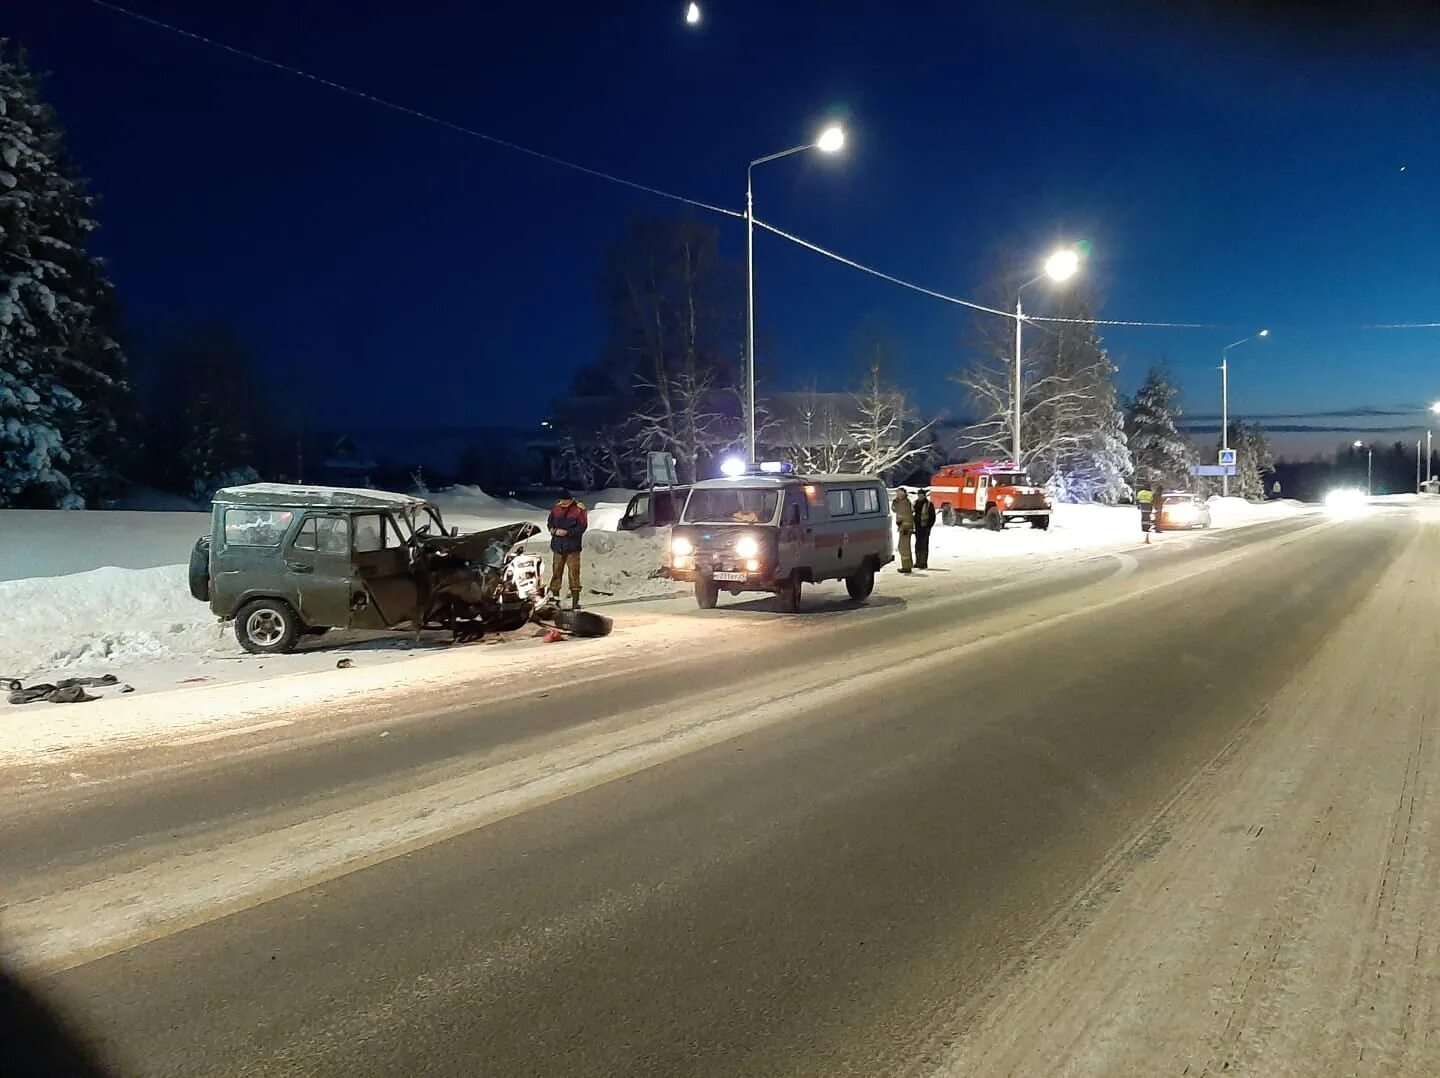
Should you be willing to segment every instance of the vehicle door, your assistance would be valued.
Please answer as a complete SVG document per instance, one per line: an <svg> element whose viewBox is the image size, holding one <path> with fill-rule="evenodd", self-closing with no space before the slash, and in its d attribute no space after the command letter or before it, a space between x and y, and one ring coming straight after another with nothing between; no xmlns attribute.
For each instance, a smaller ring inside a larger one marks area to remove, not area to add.
<svg viewBox="0 0 1440 1078"><path fill-rule="evenodd" d="M855 490L848 488L828 488L825 500L827 522L823 526L816 540L816 563L815 580L850 576L850 565L857 560L854 549L859 523L856 518Z"/></svg>
<svg viewBox="0 0 1440 1078"><path fill-rule="evenodd" d="M631 531L650 526L652 522L652 495L648 492L642 492L632 497L618 525L618 530L625 531Z"/></svg>
<svg viewBox="0 0 1440 1078"><path fill-rule="evenodd" d="M356 628L379 629L398 627L419 618L417 586L412 571L408 529L389 512L378 511L357 513L351 516L352 564L363 602L351 611L350 625Z"/></svg>
<svg viewBox="0 0 1440 1078"><path fill-rule="evenodd" d="M815 540L809 505L803 491L799 488L787 488L784 493L777 539L777 577L788 576L796 567L807 568L813 566L815 558Z"/></svg>
<svg viewBox="0 0 1440 1078"><path fill-rule="evenodd" d="M350 625L351 597L356 585L350 554L350 520L344 513L308 513L283 550L284 562L301 619L308 627L343 628Z"/></svg>
<svg viewBox="0 0 1440 1078"><path fill-rule="evenodd" d="M974 508L977 513L984 513L988 507L989 493L989 477L981 475L976 477L976 488L974 498Z"/></svg>

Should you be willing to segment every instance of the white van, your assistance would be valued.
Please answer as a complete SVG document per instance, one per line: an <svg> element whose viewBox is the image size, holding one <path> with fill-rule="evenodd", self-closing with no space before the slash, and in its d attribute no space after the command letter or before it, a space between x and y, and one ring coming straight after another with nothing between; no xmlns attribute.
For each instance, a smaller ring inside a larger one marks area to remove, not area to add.
<svg viewBox="0 0 1440 1078"><path fill-rule="evenodd" d="M767 472L702 481L693 485L671 536L669 575L674 579L694 582L697 603L703 610L715 607L720 592L766 591L780 595L788 611L798 610L803 584L843 578L850 598L858 602L870 596L878 570L894 560L893 530L887 488L876 475L800 476Z"/></svg>

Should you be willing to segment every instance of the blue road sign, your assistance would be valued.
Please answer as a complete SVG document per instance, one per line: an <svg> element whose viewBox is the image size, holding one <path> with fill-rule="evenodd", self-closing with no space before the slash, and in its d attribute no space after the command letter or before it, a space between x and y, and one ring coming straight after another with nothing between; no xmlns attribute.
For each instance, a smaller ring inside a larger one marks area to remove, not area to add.
<svg viewBox="0 0 1440 1078"><path fill-rule="evenodd" d="M1222 467L1228 467L1233 469L1237 464L1237 450L1233 449L1220 449L1218 455L1218 464Z"/></svg>

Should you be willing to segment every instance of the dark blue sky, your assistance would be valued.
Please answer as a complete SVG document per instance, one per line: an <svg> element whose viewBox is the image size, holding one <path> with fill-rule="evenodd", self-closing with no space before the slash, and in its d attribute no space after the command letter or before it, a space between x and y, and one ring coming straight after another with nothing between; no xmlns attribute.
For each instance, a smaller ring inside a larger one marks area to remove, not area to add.
<svg viewBox="0 0 1440 1078"><path fill-rule="evenodd" d="M1440 321L1436 39L1415 23L1401 35L1324 31L1312 6L1299 24L1233 16L1162 22L1139 7L991 3L929 6L711 0L698 31L683 26L683 3L543 4L130 0L130 8L516 142L709 202L741 208L747 160L806 140L829 115L847 118L851 142L842 157L799 156L757 170L757 216L862 260L945 291L980 297L999 251L1045 252L1057 239L1088 238L1104 318L1217 323L1208 330L1105 329L1128 388L1154 359L1169 357L1193 414L1219 411L1218 350L1263 324L1274 336L1233 354L1232 409L1239 414L1410 407L1440 396L1440 330L1362 330L1367 323ZM395 363L411 375L417 418L483 423L534 418L605 337L597 296L601 248L621 236L630 215L676 213L671 204L506 151L172 35L79 0L55 0L8 11L0 30L27 45L102 201L100 244L134 323L216 316L242 325L282 390L331 412L330 427L370 421L369 376ZM964 360L970 314L855 273L762 233L757 238L757 311L778 380L842 382L854 366L855 331L865 322L888 326L900 343L901 374L934 409L964 410L946 375ZM1335 431L1277 439L1293 450L1332 446L1353 428L1419 425L1419 415L1287 421ZM743 256L742 223L716 217L729 253Z"/></svg>

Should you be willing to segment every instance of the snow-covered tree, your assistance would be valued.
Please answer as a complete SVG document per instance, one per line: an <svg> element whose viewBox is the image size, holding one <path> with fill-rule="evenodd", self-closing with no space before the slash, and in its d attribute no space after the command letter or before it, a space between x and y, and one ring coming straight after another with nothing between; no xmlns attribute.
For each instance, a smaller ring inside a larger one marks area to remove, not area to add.
<svg viewBox="0 0 1440 1078"><path fill-rule="evenodd" d="M1236 451L1237 472L1230 485L1231 493L1250 501L1266 501L1268 477L1274 472L1274 456L1268 436L1260 424L1237 421L1230 424L1229 446Z"/></svg>
<svg viewBox="0 0 1440 1078"><path fill-rule="evenodd" d="M1132 468L1115 378L1117 371L1098 338L1086 303L1073 299L1062 307L1062 316L1077 319L1067 323L1027 323L1028 343L1023 371L1021 427L1023 466L1059 500L1112 502L1127 496ZM971 449L1008 458L1012 451L1014 388L1013 322L1001 324L996 316L989 316L980 339L986 350L977 361L954 377L965 388L978 417L969 437Z"/></svg>
<svg viewBox="0 0 1440 1078"><path fill-rule="evenodd" d="M845 395L821 392L813 385L803 391L786 397L786 413L778 428L785 458L793 464L797 471L807 474L831 474L845 471L851 464L854 454L854 445L849 429L849 400Z"/></svg>
<svg viewBox="0 0 1440 1078"><path fill-rule="evenodd" d="M885 380L882 368L882 351L878 346L870 359L860 390L854 395L856 416L848 431L853 446L856 471L885 476L926 453L931 444L929 423L919 423L905 393Z"/></svg>
<svg viewBox="0 0 1440 1078"><path fill-rule="evenodd" d="M38 82L23 57L0 39L0 507L22 505L80 507L112 479L119 446L116 415L127 393L124 356L111 331L117 313L112 290L99 261L86 253L87 238L97 226L91 215L94 201L66 153L54 110L40 99Z"/></svg>
<svg viewBox="0 0 1440 1078"><path fill-rule="evenodd" d="M611 337L602 368L626 398L636 451L666 451L675 456L680 480L687 482L698 476L701 464L735 441L739 423L734 411L740 313L737 269L718 255L718 235L714 228L689 221L636 221L623 242L607 252L607 286L612 322Z"/></svg>
<svg viewBox="0 0 1440 1078"><path fill-rule="evenodd" d="M1126 426L1129 447L1137 481L1146 484L1159 481L1168 489L1187 489L1191 482L1190 472L1196 458L1193 447L1179 431L1178 421L1182 414L1178 389L1163 368L1152 367L1145 380L1128 403Z"/></svg>

